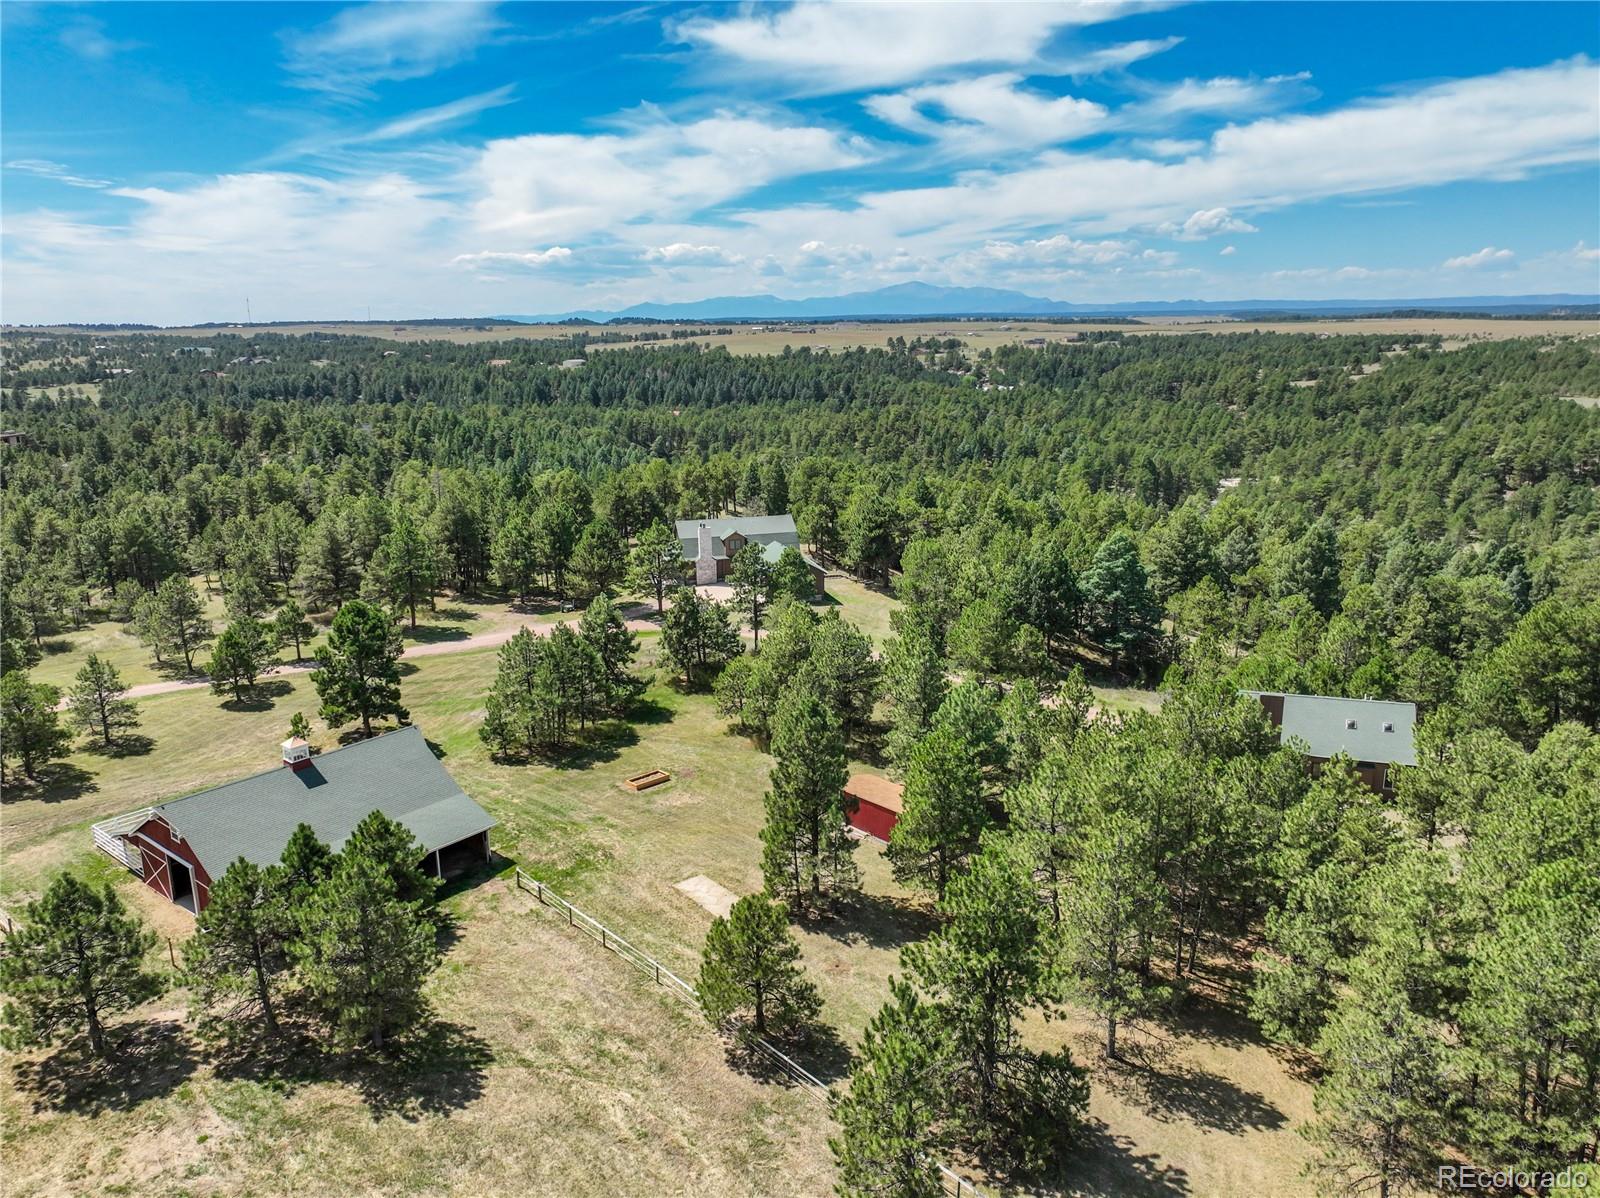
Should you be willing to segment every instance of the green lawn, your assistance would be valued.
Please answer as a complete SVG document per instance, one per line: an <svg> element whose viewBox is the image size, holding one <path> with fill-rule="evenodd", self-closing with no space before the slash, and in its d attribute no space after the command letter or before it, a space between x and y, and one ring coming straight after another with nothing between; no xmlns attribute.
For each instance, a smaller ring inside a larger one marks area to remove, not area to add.
<svg viewBox="0 0 1600 1198"><path fill-rule="evenodd" d="M167 1192L201 1194L558 1192L585 1195L651 1192L822 1195L832 1186L826 1111L797 1091L732 1070L712 1034L675 1000L506 883L504 875L447 899L459 929L431 993L450 1029L398 1083L338 1062L303 1063L289 1080L230 1068L212 1059L181 1030L182 996L161 999L134 1026L165 1029L159 1040L139 1048L129 1076L89 1095L61 1098L44 1055L13 1058L1 1103L0 1163L12 1194ZM635 715L567 767L492 763L476 734L496 655L490 648L406 662L403 697L456 780L498 818L494 847L690 979L711 916L673 885L701 873L740 895L759 889L761 798L771 760L717 719L708 698L656 683ZM1307 1150L1291 1128L1309 1114L1309 1091L1234 1013L1204 1007L1162 1028L1157 1071L1105 1070L1095 1061L1095 1029L1079 1018L1029 1025L1028 1038L1041 1045L1069 1042L1081 1060L1095 1064L1091 1133L1079 1160L1052 1194L1308 1193L1297 1174ZM191 923L88 847L90 821L273 766L291 712L317 708L308 678L296 674L251 710L233 710L203 690L153 696L139 704L150 749L136 756L73 755L51 789L8 792L0 896L12 912L62 867L119 880L128 899L167 936L180 940ZM807 1056L816 1070L834 1076L885 993L901 945L932 926L926 903L895 886L877 849L861 850L867 896L854 914L799 933L837 1039ZM637 795L621 788L621 779L650 767L668 770L672 782Z"/></svg>

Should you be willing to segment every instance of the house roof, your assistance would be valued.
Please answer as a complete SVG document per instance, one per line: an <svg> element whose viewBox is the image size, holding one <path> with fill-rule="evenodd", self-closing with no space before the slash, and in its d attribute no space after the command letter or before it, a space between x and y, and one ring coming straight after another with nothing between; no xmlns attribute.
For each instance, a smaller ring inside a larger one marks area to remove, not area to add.
<svg viewBox="0 0 1600 1198"><path fill-rule="evenodd" d="M1309 755L1326 759L1342 752L1355 760L1410 766L1416 763L1414 744L1415 704L1404 702L1291 694L1283 694L1283 714L1280 732L1281 743L1294 737L1309 746ZM1275 696L1274 692L1250 692L1253 696Z"/></svg>
<svg viewBox="0 0 1600 1198"><path fill-rule="evenodd" d="M724 549L724 538L737 532L747 540L769 545L778 544L777 555L785 547L800 548L800 543L793 517L788 514L763 516L739 516L702 520L692 519L676 521L676 530L685 559L693 560L698 557L699 528L704 523L712 537L713 558L731 557ZM776 553L768 556L776 561Z"/></svg>
<svg viewBox="0 0 1600 1198"><path fill-rule="evenodd" d="M298 771L284 766L156 807L152 813L166 822L188 844L213 880L240 856L262 866L278 862L293 831L303 821L336 852L363 818L377 809L410 829L427 853L490 829L497 822L462 791L430 750L419 728L409 726L316 756Z"/></svg>
<svg viewBox="0 0 1600 1198"><path fill-rule="evenodd" d="M899 814L903 809L902 795L904 786L881 776L862 774L850 776L843 789L846 795L859 801L869 802L877 806Z"/></svg>

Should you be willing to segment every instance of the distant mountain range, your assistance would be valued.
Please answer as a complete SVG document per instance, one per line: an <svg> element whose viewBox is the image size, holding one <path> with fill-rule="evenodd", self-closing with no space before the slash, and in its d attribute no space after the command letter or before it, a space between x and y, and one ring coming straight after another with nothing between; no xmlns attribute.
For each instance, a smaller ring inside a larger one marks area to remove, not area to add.
<svg viewBox="0 0 1600 1198"><path fill-rule="evenodd" d="M979 287L952 287L910 282L874 290L790 300L771 295L729 296L677 303L641 303L617 311L587 310L550 315L498 315L492 319L528 323L551 323L566 320L618 321L639 320L804 320L857 317L993 317L1288 314L1339 315L1416 310L1516 315L1575 309L1593 309L1600 304L1600 295L1554 294L1545 295L1438 297L1373 300L1328 300L1146 301L1119 303L1077 303L1041 298L1010 290Z"/></svg>

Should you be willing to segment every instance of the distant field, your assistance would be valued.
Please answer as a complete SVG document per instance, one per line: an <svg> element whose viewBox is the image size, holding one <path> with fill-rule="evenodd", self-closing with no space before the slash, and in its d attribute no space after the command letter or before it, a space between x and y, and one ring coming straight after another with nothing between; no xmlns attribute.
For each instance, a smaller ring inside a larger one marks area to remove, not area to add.
<svg viewBox="0 0 1600 1198"><path fill-rule="evenodd" d="M732 334L697 337L692 340L747 355L780 353L785 346L837 349L884 346L891 337L956 337L975 350L1041 338L1048 342L1071 341L1090 331L1118 331L1133 334L1170 334L1255 331L1329 335L1350 334L1439 335L1452 342L1550 336L1600 336L1600 320L1501 320L1482 317L1398 319L1358 318L1275 322L1174 317L1147 317L1134 324L1054 324L1037 321L922 321L890 323L848 321L797 322L797 326L739 325ZM459 343L483 343L514 339L557 340L581 331L666 332L666 326L619 324L596 326L497 324L481 328L467 324L438 326L352 323L253 326L257 331L301 335L313 333L376 337L401 342L443 340ZM161 333L192 338L249 332L247 325L219 329L167 328ZM590 347L596 349L628 348L632 342ZM72 331L66 325L49 331ZM678 344L665 340L648 345Z"/></svg>

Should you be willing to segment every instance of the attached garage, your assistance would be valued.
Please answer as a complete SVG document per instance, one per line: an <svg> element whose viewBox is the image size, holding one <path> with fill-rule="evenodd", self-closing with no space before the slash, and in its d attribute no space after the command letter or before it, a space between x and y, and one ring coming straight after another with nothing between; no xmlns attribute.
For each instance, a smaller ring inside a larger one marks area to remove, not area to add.
<svg viewBox="0 0 1600 1198"><path fill-rule="evenodd" d="M319 838L337 852L358 824L372 811L380 811L412 831L423 850L422 867L440 878L489 860L488 832L496 823L479 805L463 793L430 750L420 730L413 725L314 757L304 740L283 742L281 763L272 770L150 809L136 827L121 833L129 851L117 856L141 872L146 885L195 914L206 908L213 882L239 857L263 866L279 862L291 835L300 824L308 824Z"/></svg>
<svg viewBox="0 0 1600 1198"><path fill-rule="evenodd" d="M887 844L902 811L902 786L888 779L873 775L858 774L850 777L844 788L844 794L847 817L850 826Z"/></svg>

